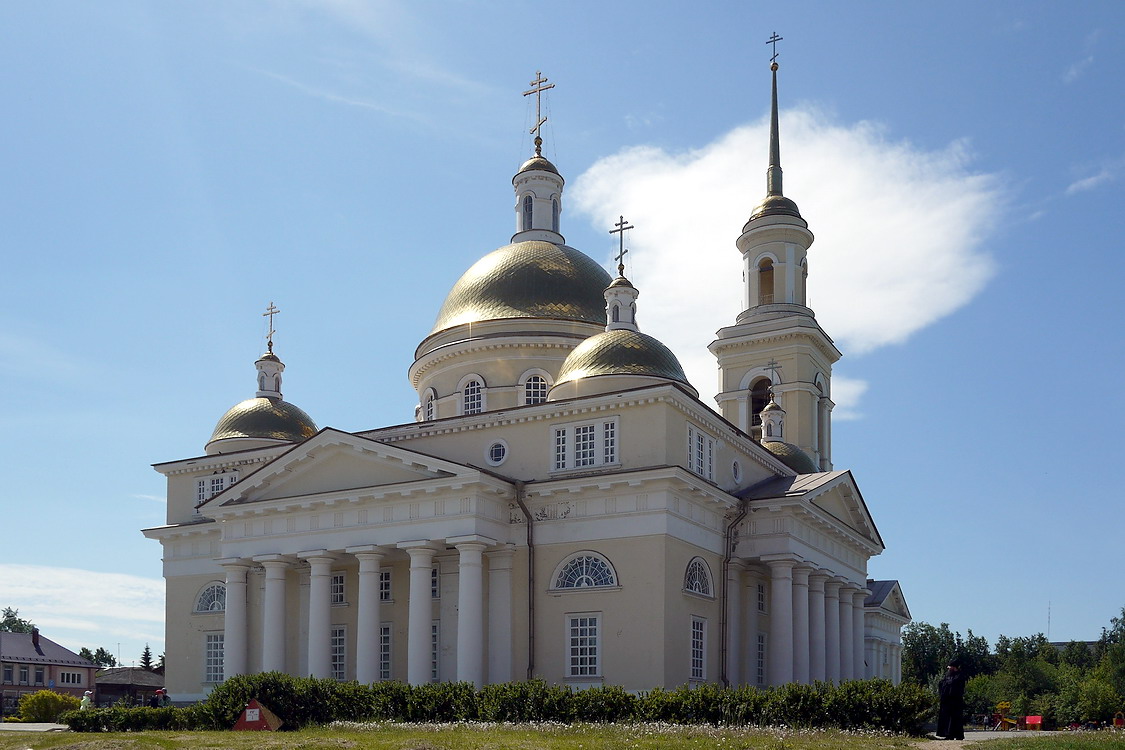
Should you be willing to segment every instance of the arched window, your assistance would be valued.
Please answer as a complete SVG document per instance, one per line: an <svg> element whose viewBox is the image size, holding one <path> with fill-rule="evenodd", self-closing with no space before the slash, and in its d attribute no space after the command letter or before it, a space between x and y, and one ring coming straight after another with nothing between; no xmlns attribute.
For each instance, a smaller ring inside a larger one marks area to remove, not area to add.
<svg viewBox="0 0 1125 750"><path fill-rule="evenodd" d="M467 415L480 413L483 409L483 388L479 380L470 380L464 385L463 392L463 413Z"/></svg>
<svg viewBox="0 0 1125 750"><path fill-rule="evenodd" d="M767 304L772 304L774 301L774 272L773 261L768 258L764 258L759 262L758 272L759 276L758 281L758 304L762 305Z"/></svg>
<svg viewBox="0 0 1125 750"><path fill-rule="evenodd" d="M560 568L555 580L554 589L590 588L595 587L612 587L617 585L616 575L609 561L596 553L585 552L580 553L569 560Z"/></svg>
<svg viewBox="0 0 1125 750"><path fill-rule="evenodd" d="M559 233L559 224L560 208L558 199L552 199L552 231Z"/></svg>
<svg viewBox="0 0 1125 750"><path fill-rule="evenodd" d="M528 230L532 229L533 211L533 200L531 195L525 195L523 199L522 218L522 230Z"/></svg>
<svg viewBox="0 0 1125 750"><path fill-rule="evenodd" d="M684 585L683 591L709 597L713 597L710 571L705 561L699 557L695 557L689 563L685 572Z"/></svg>
<svg viewBox="0 0 1125 750"><path fill-rule="evenodd" d="M548 388L546 379L539 375L535 375L528 378L524 385L525 391L525 404L528 405L540 404L546 402Z"/></svg>
<svg viewBox="0 0 1125 750"><path fill-rule="evenodd" d="M772 424L766 424L766 434L765 432L766 437L772 437L773 433Z"/></svg>
<svg viewBox="0 0 1125 750"><path fill-rule="evenodd" d="M212 583L205 587L197 599L195 609L196 612L221 612L225 611L225 598L226 592L225 585L221 583Z"/></svg>
<svg viewBox="0 0 1125 750"><path fill-rule="evenodd" d="M434 419L435 415L435 406L433 394L426 394L423 412L424 420L429 421Z"/></svg>
<svg viewBox="0 0 1125 750"><path fill-rule="evenodd" d="M760 378L752 384L750 394L751 426L759 426L761 423L761 412L769 402L769 390L771 383L768 378Z"/></svg>

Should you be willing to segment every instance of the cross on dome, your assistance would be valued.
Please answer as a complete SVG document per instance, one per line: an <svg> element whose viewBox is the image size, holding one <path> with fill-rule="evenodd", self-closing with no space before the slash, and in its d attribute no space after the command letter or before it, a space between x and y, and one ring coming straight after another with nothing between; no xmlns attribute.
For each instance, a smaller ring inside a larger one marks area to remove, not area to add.
<svg viewBox="0 0 1125 750"><path fill-rule="evenodd" d="M273 326L273 317L281 311L277 308L271 300L266 310L261 316L269 318L269 328L267 334L267 341L268 351L272 354L272 336L276 331Z"/></svg>
<svg viewBox="0 0 1125 750"><path fill-rule="evenodd" d="M529 83L533 87L527 91L523 92L523 96L528 96L535 93L536 99L536 123L529 131L529 133L535 135L535 140L536 156L541 156L542 149L541 126L546 123L547 119L541 115L541 92L554 88L555 84L551 83L547 84L548 79L541 74L541 71L537 71L535 79Z"/></svg>
<svg viewBox="0 0 1125 750"><path fill-rule="evenodd" d="M776 43L784 39L775 33L777 32L773 32L771 37L765 42L773 46L773 53L771 59L772 68L776 69L777 66L776 61L778 55L776 47Z"/></svg>
<svg viewBox="0 0 1125 750"><path fill-rule="evenodd" d="M623 216L619 215L619 221L613 225L618 228L609 231L610 234L618 233L620 235L619 240L619 252L615 258L618 262L618 269L619 275L624 276L624 267L623 260L625 255L630 251L624 248L624 232L636 228L625 220Z"/></svg>

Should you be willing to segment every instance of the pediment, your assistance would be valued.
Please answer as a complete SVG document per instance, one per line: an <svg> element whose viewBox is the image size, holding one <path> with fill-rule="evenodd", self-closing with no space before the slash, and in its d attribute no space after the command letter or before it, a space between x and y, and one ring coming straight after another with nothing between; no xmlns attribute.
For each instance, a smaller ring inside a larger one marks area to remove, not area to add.
<svg viewBox="0 0 1125 750"><path fill-rule="evenodd" d="M832 481L809 493L807 501L846 525L880 547L884 545L872 517L850 472L845 471L841 473Z"/></svg>
<svg viewBox="0 0 1125 750"><path fill-rule="evenodd" d="M884 612L910 621L912 618L899 582L895 580L884 580L878 581L868 580L867 584L872 593L867 603L868 607L877 607Z"/></svg>
<svg viewBox="0 0 1125 750"><path fill-rule="evenodd" d="M211 507L263 502L346 491L377 488L454 478L463 475L470 480L479 472L465 466L330 428L326 428L213 498L208 503Z"/></svg>

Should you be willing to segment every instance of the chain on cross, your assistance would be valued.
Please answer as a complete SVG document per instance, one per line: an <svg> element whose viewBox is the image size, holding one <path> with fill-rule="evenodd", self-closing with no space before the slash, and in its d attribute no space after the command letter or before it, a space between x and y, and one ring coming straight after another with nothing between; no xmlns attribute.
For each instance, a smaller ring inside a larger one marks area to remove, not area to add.
<svg viewBox="0 0 1125 750"><path fill-rule="evenodd" d="M274 303L271 301L266 311L262 315L269 318L269 328L267 334L267 339L268 351L272 354L272 335L276 332L273 326L273 316L279 313L279 309L275 307Z"/></svg>
<svg viewBox="0 0 1125 750"><path fill-rule="evenodd" d="M776 65L776 61L778 57L776 46L777 42L783 40L783 38L777 35L774 31L766 43L773 45L773 54L771 58L771 64Z"/></svg>
<svg viewBox="0 0 1125 750"><path fill-rule="evenodd" d="M532 88L527 91L523 92L523 96L528 96L535 93L536 99L536 123L529 131L530 134L535 135L535 140L536 156L541 156L542 147L541 126L546 123L547 119L541 115L541 92L554 88L555 84L551 83L547 84L548 79L541 74L541 71L536 71L536 79L530 82Z"/></svg>
<svg viewBox="0 0 1125 750"><path fill-rule="evenodd" d="M614 226L618 228L609 231L610 234L618 233L620 235L619 240L619 252L615 258L618 262L618 268L619 276L624 276L624 266L623 262L624 256L630 251L624 247L624 232L636 228L625 220L623 216L619 216L619 221Z"/></svg>

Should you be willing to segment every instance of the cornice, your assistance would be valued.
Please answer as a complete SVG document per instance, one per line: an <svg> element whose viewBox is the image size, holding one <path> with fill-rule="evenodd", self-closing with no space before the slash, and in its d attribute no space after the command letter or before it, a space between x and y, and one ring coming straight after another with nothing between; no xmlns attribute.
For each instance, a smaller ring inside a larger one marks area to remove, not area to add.
<svg viewBox="0 0 1125 750"><path fill-rule="evenodd" d="M707 346L710 352L717 357L733 350L744 349L754 346L782 344L803 339L812 344L828 361L829 365L839 360L843 355L834 345L829 337L818 327L814 328L808 327L788 328L782 332L746 333L724 337L720 336L725 331L742 326L737 325L719 330L720 337Z"/></svg>
<svg viewBox="0 0 1125 750"><path fill-rule="evenodd" d="M216 469L235 468L260 464L270 461L292 448L293 443L284 443L278 445L227 454L218 454L210 456L204 456L163 463L153 464L153 469L166 476L192 474Z"/></svg>
<svg viewBox="0 0 1125 750"><path fill-rule="evenodd" d="M440 346L418 357L411 366L408 373L413 387L417 390L424 375L445 362L468 354L533 346L540 349L561 349L572 350L589 336L574 334L544 332L533 336L523 334L515 335L500 333L469 339L463 339ZM548 337L560 339L557 341L543 340Z"/></svg>

